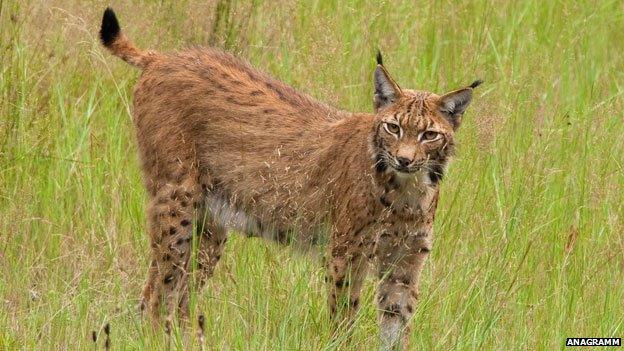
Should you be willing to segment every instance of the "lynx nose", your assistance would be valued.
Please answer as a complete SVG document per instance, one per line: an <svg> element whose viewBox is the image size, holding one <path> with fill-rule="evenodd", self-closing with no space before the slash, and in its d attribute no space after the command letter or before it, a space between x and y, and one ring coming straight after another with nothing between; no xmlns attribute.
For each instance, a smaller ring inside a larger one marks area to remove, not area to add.
<svg viewBox="0 0 624 351"><path fill-rule="evenodd" d="M397 157L396 159L399 166L404 168L409 166L412 161L411 159L403 157Z"/></svg>

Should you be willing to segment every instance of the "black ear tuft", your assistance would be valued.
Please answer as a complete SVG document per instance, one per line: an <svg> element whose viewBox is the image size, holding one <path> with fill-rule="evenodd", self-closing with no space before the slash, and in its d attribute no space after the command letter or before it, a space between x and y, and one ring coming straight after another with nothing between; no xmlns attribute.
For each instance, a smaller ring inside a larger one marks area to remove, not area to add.
<svg viewBox="0 0 624 351"><path fill-rule="evenodd" d="M470 86L470 88L474 89L483 83L483 80L479 79L477 80L475 80Z"/></svg>
<svg viewBox="0 0 624 351"><path fill-rule="evenodd" d="M118 36L120 32L120 28L119 23L113 10L109 7L107 7L103 15L101 27L100 32L100 39L104 46L108 46L112 44Z"/></svg>
<svg viewBox="0 0 624 351"><path fill-rule="evenodd" d="M377 64L382 65L383 65L383 60L382 55L379 49L378 48L376 58Z"/></svg>

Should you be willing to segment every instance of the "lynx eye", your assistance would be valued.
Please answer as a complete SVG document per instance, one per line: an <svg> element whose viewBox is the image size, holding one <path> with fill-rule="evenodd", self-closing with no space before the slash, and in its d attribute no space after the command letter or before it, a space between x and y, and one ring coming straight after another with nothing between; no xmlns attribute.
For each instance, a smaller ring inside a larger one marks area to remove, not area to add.
<svg viewBox="0 0 624 351"><path fill-rule="evenodd" d="M440 134L434 131L425 131L421 136L421 141L432 141L436 140L440 138Z"/></svg>
<svg viewBox="0 0 624 351"><path fill-rule="evenodd" d="M384 127L388 133L397 135L398 137L401 130L399 125L398 124L386 122L385 124L384 122Z"/></svg>

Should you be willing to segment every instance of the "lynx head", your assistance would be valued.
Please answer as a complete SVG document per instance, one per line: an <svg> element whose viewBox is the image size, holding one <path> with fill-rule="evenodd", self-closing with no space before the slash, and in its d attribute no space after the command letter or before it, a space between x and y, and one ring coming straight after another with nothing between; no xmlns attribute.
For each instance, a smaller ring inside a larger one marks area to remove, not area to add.
<svg viewBox="0 0 624 351"><path fill-rule="evenodd" d="M480 85L481 81L477 80L468 87L450 92L441 96L428 92L405 89L401 89L391 77L383 65L381 54L377 54L377 64L374 74L374 107L376 115L372 144L376 170L383 173L392 172L405 176L425 171L433 183L441 179L446 164L453 151L455 132L461 123L462 116L471 101L473 89Z"/></svg>

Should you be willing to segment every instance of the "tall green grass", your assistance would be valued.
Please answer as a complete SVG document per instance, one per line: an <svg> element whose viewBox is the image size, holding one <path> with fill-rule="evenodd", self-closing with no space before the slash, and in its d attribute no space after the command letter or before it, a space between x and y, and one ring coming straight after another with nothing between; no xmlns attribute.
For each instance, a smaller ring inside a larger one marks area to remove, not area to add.
<svg viewBox="0 0 624 351"><path fill-rule="evenodd" d="M436 225L437 239L423 278L421 298L413 321L412 342L415 348L443 350L562 350L566 337L583 336L623 337L624 333L624 53L624 4L620 1L360 1L314 0L305 2L173 1L145 2L113 1L125 33L142 47L169 50L208 43L226 47L283 80L326 101L350 110L370 111L375 49L382 48L387 66L402 86L444 92L483 77L486 83L478 91L461 127L459 152L445 180ZM145 230L145 194L141 183L130 114L132 87L140 73L100 49L96 35L105 3L98 1L64 1L0 0L0 302L0 349L92 349L91 331L95 330L103 344L102 326L110 321L113 349L200 348L195 336L177 331L171 340L140 323L136 306L147 268L148 245ZM192 296L197 309L206 315L206 350L369 350L377 345L373 279L366 284L363 305L350 340L330 337L321 263L270 243L233 237L213 279L201 293Z"/></svg>

